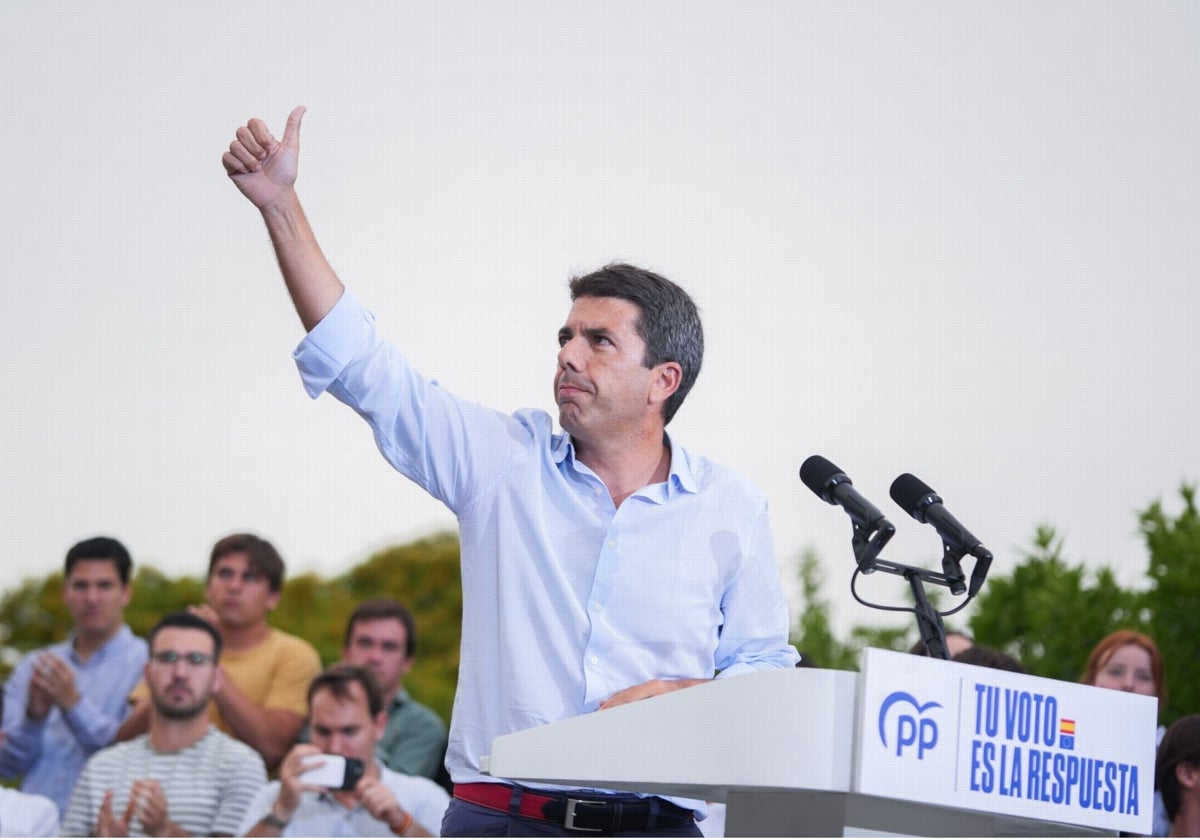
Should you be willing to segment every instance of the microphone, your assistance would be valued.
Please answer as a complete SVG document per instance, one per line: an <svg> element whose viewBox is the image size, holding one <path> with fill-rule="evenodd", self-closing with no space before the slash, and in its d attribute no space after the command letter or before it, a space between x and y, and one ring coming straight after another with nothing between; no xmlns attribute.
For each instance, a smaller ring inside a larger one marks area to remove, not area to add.
<svg viewBox="0 0 1200 840"><path fill-rule="evenodd" d="M971 575L968 597L974 597L984 583L993 556L974 535L946 510L940 497L925 483L910 473L904 473L897 477L889 489L892 500L919 522L932 525L948 548L973 555L977 560Z"/></svg>
<svg viewBox="0 0 1200 840"><path fill-rule="evenodd" d="M799 474L802 481L817 496L831 505L840 505L856 524L864 527L873 532L882 524L890 525L880 510L855 490L849 477L831 462L819 455L813 455L804 461Z"/></svg>

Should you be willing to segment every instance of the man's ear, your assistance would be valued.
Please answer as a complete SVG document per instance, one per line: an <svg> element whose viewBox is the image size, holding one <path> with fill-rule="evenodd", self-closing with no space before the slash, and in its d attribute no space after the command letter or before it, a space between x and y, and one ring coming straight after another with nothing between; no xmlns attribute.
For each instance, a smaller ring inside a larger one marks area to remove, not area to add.
<svg viewBox="0 0 1200 840"><path fill-rule="evenodd" d="M1200 768L1187 762L1180 761L1176 766L1175 771L1177 780L1181 787L1193 789L1200 787Z"/></svg>
<svg viewBox="0 0 1200 840"><path fill-rule="evenodd" d="M673 361L668 361L655 366L656 374L652 381L650 400L651 404L659 404L664 402L679 389L682 383L683 372L680 363Z"/></svg>

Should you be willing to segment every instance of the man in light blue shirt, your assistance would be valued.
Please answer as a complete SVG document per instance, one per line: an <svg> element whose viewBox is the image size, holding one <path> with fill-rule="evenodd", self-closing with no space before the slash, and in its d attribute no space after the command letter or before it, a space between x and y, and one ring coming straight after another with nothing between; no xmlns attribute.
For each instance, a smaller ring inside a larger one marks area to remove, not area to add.
<svg viewBox="0 0 1200 840"><path fill-rule="evenodd" d="M3 721L4 740L0 748L0 778L23 776L21 790L47 796L64 814L77 778L89 756L111 743L127 711L129 694L139 679L147 659L147 645L123 623L123 613L132 593L130 582L131 558L126 548L116 539L97 537L75 544L67 554L64 570L63 599L73 619L73 630L65 642L31 653L20 662L5 686Z"/></svg>
<svg viewBox="0 0 1200 840"><path fill-rule="evenodd" d="M223 160L228 175L264 216L292 300L309 334L294 354L306 388L313 397L327 390L366 419L387 461L453 510L459 519L464 593L462 656L447 759L456 792L442 828L444 836L538 829L568 834L570 827L697 837L693 800L586 795L597 805L567 806L566 792L547 787L527 793L480 773L480 760L500 735L753 670L792 667L799 657L787 641L788 613L774 556L765 500L744 478L685 450L664 431L700 371L704 338L695 305L682 289L654 273L626 265L609 266L570 282L573 305L561 330L554 390L562 432L555 432L550 414L528 408L507 416L451 395L412 369L396 348L375 335L373 318L335 276L317 245L294 190L302 107L290 115L282 143L257 119L240 129Z"/></svg>

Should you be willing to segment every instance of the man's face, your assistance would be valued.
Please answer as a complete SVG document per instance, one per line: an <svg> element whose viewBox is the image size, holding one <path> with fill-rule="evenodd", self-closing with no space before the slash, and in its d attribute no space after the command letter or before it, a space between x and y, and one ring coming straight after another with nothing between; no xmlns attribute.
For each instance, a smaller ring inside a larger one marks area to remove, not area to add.
<svg viewBox="0 0 1200 840"><path fill-rule="evenodd" d="M370 669L385 694L393 693L400 685L412 666L412 660L407 654L407 633L404 624L396 618L381 618L355 621L349 640L343 650L342 659L346 664L366 667Z"/></svg>
<svg viewBox="0 0 1200 840"><path fill-rule="evenodd" d="M636 304L619 298L583 296L574 302L565 325L559 331L559 349L554 386L562 429L582 441L599 441L620 436L641 427L649 414L661 413L661 400L654 402L661 366L648 369L642 364L647 347L635 328L641 312Z"/></svg>
<svg viewBox="0 0 1200 840"><path fill-rule="evenodd" d="M214 642L210 634L200 629L180 627L165 627L156 634L144 673L154 707L163 716L174 719L188 719L204 713L214 689L219 685L218 671L214 659Z"/></svg>
<svg viewBox="0 0 1200 840"><path fill-rule="evenodd" d="M277 606L280 593L271 591L268 579L251 564L249 557L245 552L234 552L219 558L211 569L206 591L206 600L216 610L222 625L237 628L249 627L265 622L270 612Z"/></svg>
<svg viewBox="0 0 1200 840"><path fill-rule="evenodd" d="M369 767L373 762L375 746L386 725L386 713L382 712L375 719L371 716L365 691L359 683L350 683L348 689L350 697L342 698L335 696L332 691L324 688L318 689L312 698L310 713L310 736L312 744L324 753L359 759Z"/></svg>
<svg viewBox="0 0 1200 840"><path fill-rule="evenodd" d="M105 638L116 632L123 623L123 609L128 605L132 589L121 581L115 561L105 559L85 559L77 562L63 582L63 600L71 615L76 632L86 637Z"/></svg>

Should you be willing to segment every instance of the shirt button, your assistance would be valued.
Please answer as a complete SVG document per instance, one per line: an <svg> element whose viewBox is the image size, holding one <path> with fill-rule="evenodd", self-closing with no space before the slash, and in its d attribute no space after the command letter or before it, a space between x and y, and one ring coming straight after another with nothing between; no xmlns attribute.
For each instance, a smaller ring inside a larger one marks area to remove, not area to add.
<svg viewBox="0 0 1200 840"><path fill-rule="evenodd" d="M598 657L593 655L589 657L589 660L592 665L597 665L599 661Z"/></svg>
<svg viewBox="0 0 1200 840"><path fill-rule="evenodd" d="M604 608L602 604L597 603L593 603L592 607L595 612L602 612Z"/></svg>
<svg viewBox="0 0 1200 840"><path fill-rule="evenodd" d="M610 548L616 548L616 542L612 540L607 541L607 546Z"/></svg>

